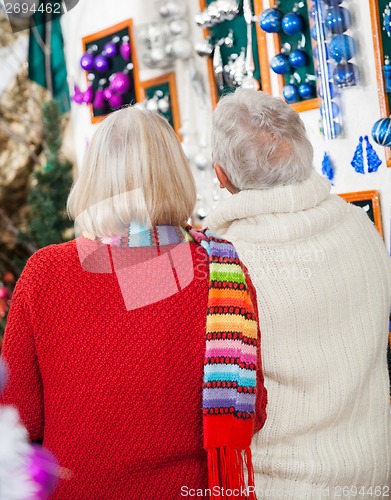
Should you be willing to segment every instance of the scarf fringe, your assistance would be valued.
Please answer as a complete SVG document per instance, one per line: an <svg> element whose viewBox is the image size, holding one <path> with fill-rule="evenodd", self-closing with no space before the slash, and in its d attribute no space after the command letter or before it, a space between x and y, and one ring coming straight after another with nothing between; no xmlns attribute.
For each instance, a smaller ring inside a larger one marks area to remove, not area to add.
<svg viewBox="0 0 391 500"><path fill-rule="evenodd" d="M236 490L235 494L235 498L239 500L257 500L254 481L254 472L250 447L243 451L227 446L208 449L208 486L211 493L210 500L232 500L232 494L226 495L226 490ZM247 486L245 480L244 465L246 465L248 473L247 482Z"/></svg>

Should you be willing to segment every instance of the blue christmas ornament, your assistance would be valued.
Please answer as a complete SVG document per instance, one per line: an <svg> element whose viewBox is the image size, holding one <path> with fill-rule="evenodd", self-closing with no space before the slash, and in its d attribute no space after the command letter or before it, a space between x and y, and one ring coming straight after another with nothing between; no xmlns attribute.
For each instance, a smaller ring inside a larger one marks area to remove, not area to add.
<svg viewBox="0 0 391 500"><path fill-rule="evenodd" d="M365 136L366 146L366 151L368 167L368 173L372 173L377 171L382 162L370 142L368 136Z"/></svg>
<svg viewBox="0 0 391 500"><path fill-rule="evenodd" d="M324 102L320 108L321 117L322 115L323 117L326 113L333 118L336 118L340 113L340 109L338 105L334 102L331 101L331 105L328 109Z"/></svg>
<svg viewBox="0 0 391 500"><path fill-rule="evenodd" d="M283 13L279 9L275 8L270 8L263 11L260 17L259 22L261 29L268 33L278 33L281 29L281 21L283 17Z"/></svg>
<svg viewBox="0 0 391 500"><path fill-rule="evenodd" d="M319 60L319 44L317 44L314 49L313 52L313 57ZM325 58L326 60L329 59L329 53L328 49L327 44L322 45L324 46Z"/></svg>
<svg viewBox="0 0 391 500"><path fill-rule="evenodd" d="M342 133L342 127L340 123L333 121L331 126L332 132L333 137L337 137L341 135Z"/></svg>
<svg viewBox="0 0 391 500"><path fill-rule="evenodd" d="M303 67L307 64L308 60L308 56L307 55L304 51L300 49L296 49L289 54L289 62L293 68L299 68Z"/></svg>
<svg viewBox="0 0 391 500"><path fill-rule="evenodd" d="M322 2L328 6L335 6L336 4L340 4L345 0L321 0ZM315 0L315 4L317 1L318 0Z"/></svg>
<svg viewBox="0 0 391 500"><path fill-rule="evenodd" d="M310 33L311 36L316 42L318 38L318 33L315 25L311 28ZM326 35L324 26L322 23L321 27L323 34L324 40L326 37Z"/></svg>
<svg viewBox="0 0 391 500"><path fill-rule="evenodd" d="M391 67L390 60L388 55L386 55L385 58L385 62L383 67L383 71L385 83L385 92L387 93L391 93Z"/></svg>
<svg viewBox="0 0 391 500"><path fill-rule="evenodd" d="M301 84L300 83L298 91L301 98L303 99L307 99L313 96L314 86L307 82L305 82Z"/></svg>
<svg viewBox="0 0 391 500"><path fill-rule="evenodd" d="M283 54L277 54L277 55L273 57L270 64L271 68L275 73L280 74L285 74L290 72L291 71L291 67L289 63L289 57Z"/></svg>
<svg viewBox="0 0 391 500"><path fill-rule="evenodd" d="M391 147L391 118L383 118L375 122L372 129L372 136L375 142L380 145L386 147Z"/></svg>
<svg viewBox="0 0 391 500"><path fill-rule="evenodd" d="M322 161L322 174L328 178L331 182L333 185L334 175L334 169L331 161L330 158L327 153L324 153L324 157Z"/></svg>
<svg viewBox="0 0 391 500"><path fill-rule="evenodd" d="M338 93L335 88L333 84L330 82L328 82L329 95L332 100ZM318 91L318 95L323 99L325 99L323 84L320 84Z"/></svg>
<svg viewBox="0 0 391 500"><path fill-rule="evenodd" d="M363 139L360 135L359 142L359 143L356 148L351 164L357 173L364 174L364 168L363 147Z"/></svg>
<svg viewBox="0 0 391 500"><path fill-rule="evenodd" d="M343 60L347 61L351 59L356 53L356 45L354 39L348 35L344 34L340 34L333 37L329 44L329 48L330 56L338 63Z"/></svg>
<svg viewBox="0 0 391 500"><path fill-rule="evenodd" d="M297 86L293 84L289 84L285 86L284 85L282 92L286 102L290 104L296 102L299 98L299 92Z"/></svg>
<svg viewBox="0 0 391 500"><path fill-rule="evenodd" d="M327 72L327 76L329 79L332 78L333 71L332 64L330 63L326 63ZM316 69L316 75L318 78L322 78L322 70L320 66L319 65Z"/></svg>
<svg viewBox="0 0 391 500"><path fill-rule="evenodd" d="M337 64L334 70L333 75L333 80L336 85L341 88L354 86L357 85L358 75L358 67L352 63L348 62L349 63L343 63Z"/></svg>
<svg viewBox="0 0 391 500"><path fill-rule="evenodd" d="M299 33L303 30L304 26L304 21L303 17L299 14L295 12L290 12L284 16L281 22L282 30L288 35L294 35Z"/></svg>
<svg viewBox="0 0 391 500"><path fill-rule="evenodd" d="M329 9L325 17L324 21L327 28L334 34L341 34L351 27L351 18L349 10L343 7L335 6Z"/></svg>

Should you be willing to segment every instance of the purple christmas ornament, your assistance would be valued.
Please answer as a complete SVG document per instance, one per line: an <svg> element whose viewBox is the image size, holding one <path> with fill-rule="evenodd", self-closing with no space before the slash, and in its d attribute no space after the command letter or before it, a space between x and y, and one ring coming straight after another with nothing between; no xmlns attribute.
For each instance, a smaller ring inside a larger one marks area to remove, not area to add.
<svg viewBox="0 0 391 500"><path fill-rule="evenodd" d="M87 52L81 57L80 61L80 65L85 71L89 71L93 69L94 67L94 57L92 53Z"/></svg>
<svg viewBox="0 0 391 500"><path fill-rule="evenodd" d="M89 104L93 101L94 95L93 88L91 84L84 93L83 100L83 101L85 104Z"/></svg>
<svg viewBox="0 0 391 500"><path fill-rule="evenodd" d="M113 94L109 101L110 107L114 109L116 109L122 106L123 104L123 100L122 95L117 94Z"/></svg>
<svg viewBox="0 0 391 500"><path fill-rule="evenodd" d="M53 491L57 482L59 474L59 467L57 462L52 454L40 446L36 445L32 445L29 459L28 470L29 475L38 488L34 498L38 500L46 500Z"/></svg>
<svg viewBox="0 0 391 500"><path fill-rule="evenodd" d="M131 81L128 75L122 72L119 72L114 75L111 81L110 86L113 91L119 94L124 94L129 91L131 85Z"/></svg>
<svg viewBox="0 0 391 500"><path fill-rule="evenodd" d="M96 71L103 73L107 72L110 66L110 64L108 58L101 54L98 54L94 59L94 67Z"/></svg>
<svg viewBox="0 0 391 500"><path fill-rule="evenodd" d="M108 42L104 45L103 50L104 52L107 57L115 57L118 53L118 49L116 44L112 42Z"/></svg>
<svg viewBox="0 0 391 500"><path fill-rule="evenodd" d="M103 95L103 90L100 88L96 91L95 96L93 102L93 107L100 110L105 108L105 103Z"/></svg>
<svg viewBox="0 0 391 500"><path fill-rule="evenodd" d="M80 104L84 103L83 102L84 97L84 93L80 91L79 87L76 85L74 85L74 96L73 94L72 99L75 103Z"/></svg>

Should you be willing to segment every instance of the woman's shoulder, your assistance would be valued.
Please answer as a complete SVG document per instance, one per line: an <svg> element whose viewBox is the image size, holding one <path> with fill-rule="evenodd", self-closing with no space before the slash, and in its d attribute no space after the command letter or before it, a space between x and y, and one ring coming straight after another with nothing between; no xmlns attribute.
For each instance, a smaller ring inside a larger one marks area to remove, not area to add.
<svg viewBox="0 0 391 500"><path fill-rule="evenodd" d="M29 258L23 271L23 275L34 274L38 272L49 273L57 269L70 266L77 261L77 250L75 240L71 240L71 241L59 244L54 244L40 249Z"/></svg>

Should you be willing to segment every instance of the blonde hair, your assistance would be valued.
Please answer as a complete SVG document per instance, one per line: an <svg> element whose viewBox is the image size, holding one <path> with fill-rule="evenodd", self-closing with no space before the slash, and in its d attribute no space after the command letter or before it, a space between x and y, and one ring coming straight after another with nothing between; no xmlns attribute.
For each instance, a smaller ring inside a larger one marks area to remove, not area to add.
<svg viewBox="0 0 391 500"><path fill-rule="evenodd" d="M68 213L75 221L79 229L97 236L110 236L123 233L128 224L133 221L152 226L161 224L176 225L184 224L192 214L196 201L196 188L194 179L180 143L174 131L168 122L159 114L133 106L124 108L109 115L99 126L90 144L83 167L69 194L67 205Z"/></svg>
<svg viewBox="0 0 391 500"><path fill-rule="evenodd" d="M287 104L280 99L269 95L263 92L246 89L238 89L235 93L227 95L221 98L213 114L212 145L212 151L213 161L217 163L223 168L233 185L241 190L246 189L258 189L301 182L309 177L313 168L313 148L306 135L305 127L299 115Z"/></svg>

